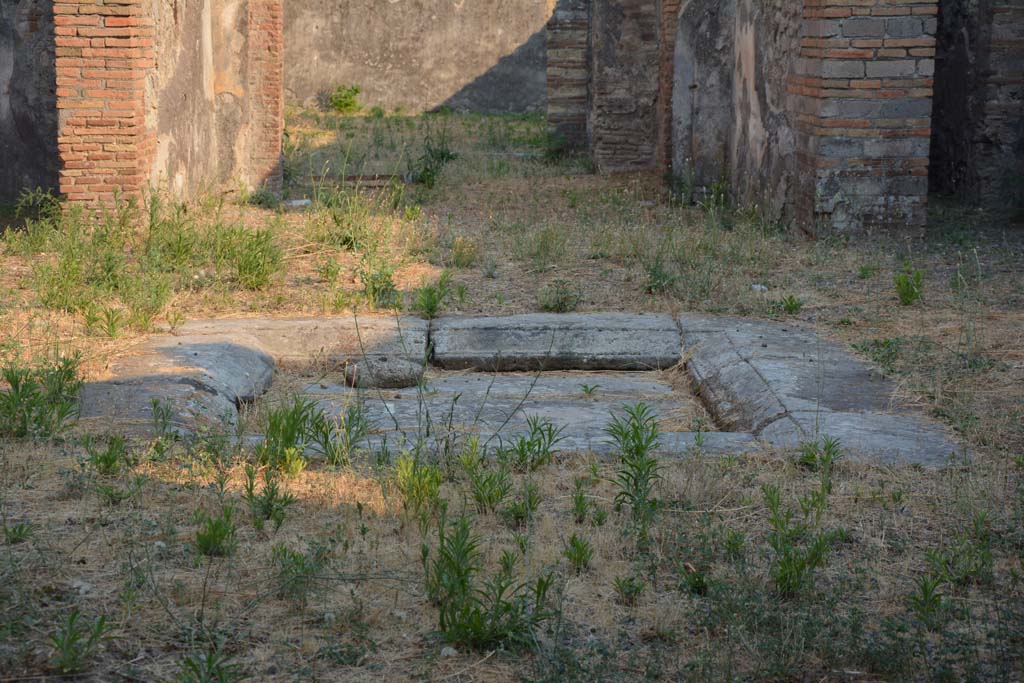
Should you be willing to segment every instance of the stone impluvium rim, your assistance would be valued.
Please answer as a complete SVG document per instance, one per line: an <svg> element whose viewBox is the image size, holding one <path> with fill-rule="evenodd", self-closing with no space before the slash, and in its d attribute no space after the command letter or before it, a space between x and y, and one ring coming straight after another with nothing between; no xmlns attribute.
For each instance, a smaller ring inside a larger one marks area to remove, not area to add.
<svg viewBox="0 0 1024 683"><path fill-rule="evenodd" d="M496 373L557 371L632 372L668 369L679 364L686 349L686 370L701 398L724 432L673 432L663 435L663 450L680 452L699 443L706 452L750 452L763 446L789 448L824 435L836 438L853 458L937 466L965 453L942 426L894 402L895 385L840 346L801 326L711 315L595 314L536 314L500 317L441 317L431 322L403 316L300 319L237 319L190 322L173 335L156 335L110 365L109 376L85 386L81 412L85 421L116 421L141 428L152 424L152 399L171 405L177 427L187 431L203 426L235 426L238 407L259 397L271 387L275 368L298 369L310 366L345 369L348 383L366 389L390 389L417 386L428 363L442 369ZM567 429L565 448L604 450L603 434L591 425L584 429ZM567 403L558 408L571 423L574 407ZM471 404L473 394L460 399Z"/></svg>

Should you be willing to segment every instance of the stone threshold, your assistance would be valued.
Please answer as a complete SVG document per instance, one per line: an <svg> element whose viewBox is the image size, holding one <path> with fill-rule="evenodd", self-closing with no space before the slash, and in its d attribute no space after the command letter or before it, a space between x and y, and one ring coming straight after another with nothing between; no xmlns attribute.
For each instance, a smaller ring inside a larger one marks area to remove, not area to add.
<svg viewBox="0 0 1024 683"><path fill-rule="evenodd" d="M534 314L498 317L444 317L429 321L405 316L283 319L230 319L189 322L174 334L156 335L110 364L109 377L85 386L81 400L83 421L104 423L113 420L143 429L152 424L154 398L170 406L176 428L184 431L237 425L237 410L269 390L276 369L344 369L349 383L370 390L416 386L428 364L447 371L474 371L495 373L560 371L637 372L668 369L683 363L694 388L722 430L699 436L708 452L747 452L760 449L788 449L825 436L837 438L851 457L864 461L939 466L968 455L944 427L895 401L896 385L842 347L801 326L723 316L585 313L577 314ZM598 449L601 435L571 434L572 448ZM698 438L684 431L667 438L666 446L680 447Z"/></svg>

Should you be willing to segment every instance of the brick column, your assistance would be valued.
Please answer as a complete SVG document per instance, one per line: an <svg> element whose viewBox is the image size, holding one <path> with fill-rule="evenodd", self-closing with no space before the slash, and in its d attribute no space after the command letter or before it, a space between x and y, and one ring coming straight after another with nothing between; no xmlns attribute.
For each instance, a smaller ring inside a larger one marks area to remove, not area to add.
<svg viewBox="0 0 1024 683"><path fill-rule="evenodd" d="M559 0L546 28L547 80L547 119L549 131L562 137L570 149L586 149L588 145L588 123L590 74L589 67L590 19L590 0Z"/></svg>
<svg viewBox="0 0 1024 683"><path fill-rule="evenodd" d="M282 140L284 124L283 111L283 0L249 0L249 67L248 86L252 104L251 113L251 123L253 134L250 141L250 160L247 168L250 184L255 187L264 187L275 192L280 191L283 179L282 160Z"/></svg>
<svg viewBox="0 0 1024 683"><path fill-rule="evenodd" d="M675 50L681 0L661 0L660 60L659 65L659 117L658 170L665 172L670 170L673 156L672 143L672 121Z"/></svg>
<svg viewBox="0 0 1024 683"><path fill-rule="evenodd" d="M937 0L804 0L801 51L789 88L797 114L797 137L800 195L797 204L797 221L804 227L813 231L824 225L839 231L856 231L873 228L920 228L926 221L928 159L936 29Z"/></svg>
<svg viewBox="0 0 1024 683"><path fill-rule="evenodd" d="M145 185L154 150L154 136L146 129L144 104L146 71L153 67L154 24L144 13L142 0L58 0L54 5L58 124L58 150L60 158L59 189L70 200L90 204L109 203L118 191L124 196L138 196Z"/></svg>

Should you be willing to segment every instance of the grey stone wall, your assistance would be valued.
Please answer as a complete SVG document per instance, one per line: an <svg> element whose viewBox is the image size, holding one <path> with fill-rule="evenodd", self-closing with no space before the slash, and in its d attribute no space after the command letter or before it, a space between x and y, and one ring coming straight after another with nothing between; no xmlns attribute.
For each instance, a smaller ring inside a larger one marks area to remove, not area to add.
<svg viewBox="0 0 1024 683"><path fill-rule="evenodd" d="M547 122L552 133L559 136L570 149L580 150L589 148L588 122L590 85L590 0L559 0L546 27L547 55Z"/></svg>
<svg viewBox="0 0 1024 683"><path fill-rule="evenodd" d="M339 85L357 85L363 90L359 100L367 107L400 108L413 113L443 106L486 112L544 111L547 90L545 26L556 4L553 0L290 0L285 3L285 93L289 101L310 104Z"/></svg>
<svg viewBox="0 0 1024 683"><path fill-rule="evenodd" d="M693 188L699 190L730 177L734 59L735 0L691 0L683 5L679 18L675 46L672 109L672 172L684 179Z"/></svg>
<svg viewBox="0 0 1024 683"><path fill-rule="evenodd" d="M660 34L660 13L658 3L650 0L593 0L591 22L591 105L590 109L591 153L598 171L609 172L653 169L657 165Z"/></svg>
<svg viewBox="0 0 1024 683"><path fill-rule="evenodd" d="M698 195L713 183L726 182L735 201L744 204L757 203L778 218L791 212L796 173L795 146L788 78L799 52L800 6L787 0L692 0L683 4L679 17L675 50L672 128L672 171L686 181Z"/></svg>
<svg viewBox="0 0 1024 683"><path fill-rule="evenodd" d="M50 189L56 188L58 177L56 86L54 55L54 28L52 3L45 0L0 0L0 200L14 200L23 190L38 187Z"/></svg>
<svg viewBox="0 0 1024 683"><path fill-rule="evenodd" d="M794 128L795 114L788 91L788 80L799 54L801 17L801 4L786 0L737 0L734 29L734 61L730 157L731 189L735 200L742 204L756 204L774 218L791 218L796 182L796 146Z"/></svg>
<svg viewBox="0 0 1024 683"><path fill-rule="evenodd" d="M991 207L1024 206L1024 39L1024 3L1019 0L940 0L938 26L934 106L932 122L930 187L933 191L950 194Z"/></svg>
<svg viewBox="0 0 1024 683"><path fill-rule="evenodd" d="M152 2L152 13L156 34L156 65L147 78L147 118L150 129L156 131L156 146L151 181L180 195L189 195L213 180L216 174L217 158L214 77L212 66L213 47L212 0L194 0L180 3Z"/></svg>

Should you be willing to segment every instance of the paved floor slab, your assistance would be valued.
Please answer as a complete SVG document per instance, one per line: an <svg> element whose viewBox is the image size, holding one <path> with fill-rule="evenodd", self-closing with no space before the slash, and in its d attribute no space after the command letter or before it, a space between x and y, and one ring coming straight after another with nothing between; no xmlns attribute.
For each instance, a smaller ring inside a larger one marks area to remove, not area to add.
<svg viewBox="0 0 1024 683"><path fill-rule="evenodd" d="M581 450L605 454L613 451L604 430L614 416L621 416L626 405L643 401L658 415L662 431L662 453L683 453L699 447L706 453L743 453L762 447L750 434L693 433L688 431L702 411L690 393L677 391L659 373L583 372L546 372L539 374L483 373L447 374L429 379L421 389L394 391L357 391L341 383L315 382L305 388L306 395L313 398L330 414L337 414L360 400L377 433L391 432L391 444L416 442L421 437L429 443L474 435L494 446L528 433L528 418L546 419L561 430L560 449L567 451Z"/></svg>
<svg viewBox="0 0 1024 683"><path fill-rule="evenodd" d="M395 358L422 364L427 353L428 323L422 319L409 317L360 316L356 317L286 319L230 319L188 322L180 328L180 335L244 335L254 338L265 352L272 356L280 367L302 367L314 364L339 366L365 358L378 359Z"/></svg>
<svg viewBox="0 0 1024 683"><path fill-rule="evenodd" d="M153 400L166 405L179 429L189 431L200 426L215 427L232 426L237 420L237 406L253 401L271 386L275 362L261 347L256 339L248 335L155 336L110 364L108 377L102 381L85 384L80 398L81 416L85 421L116 422L128 427L147 428L153 424Z"/></svg>
<svg viewBox="0 0 1024 683"><path fill-rule="evenodd" d="M680 361L681 341L677 327L671 317L659 315L594 314L533 314L517 316L472 318L447 317L434 320L431 332L434 364L446 369L478 369L490 371L568 370L645 370L669 368Z"/></svg>
<svg viewBox="0 0 1024 683"><path fill-rule="evenodd" d="M699 315L684 315L679 318L689 373L699 392L721 427L736 431L750 431L772 445L790 446L822 436L838 438L845 449L857 457L940 466L964 450L941 425L900 404L894 384L873 368L850 354L845 348L799 326L755 320Z"/></svg>

